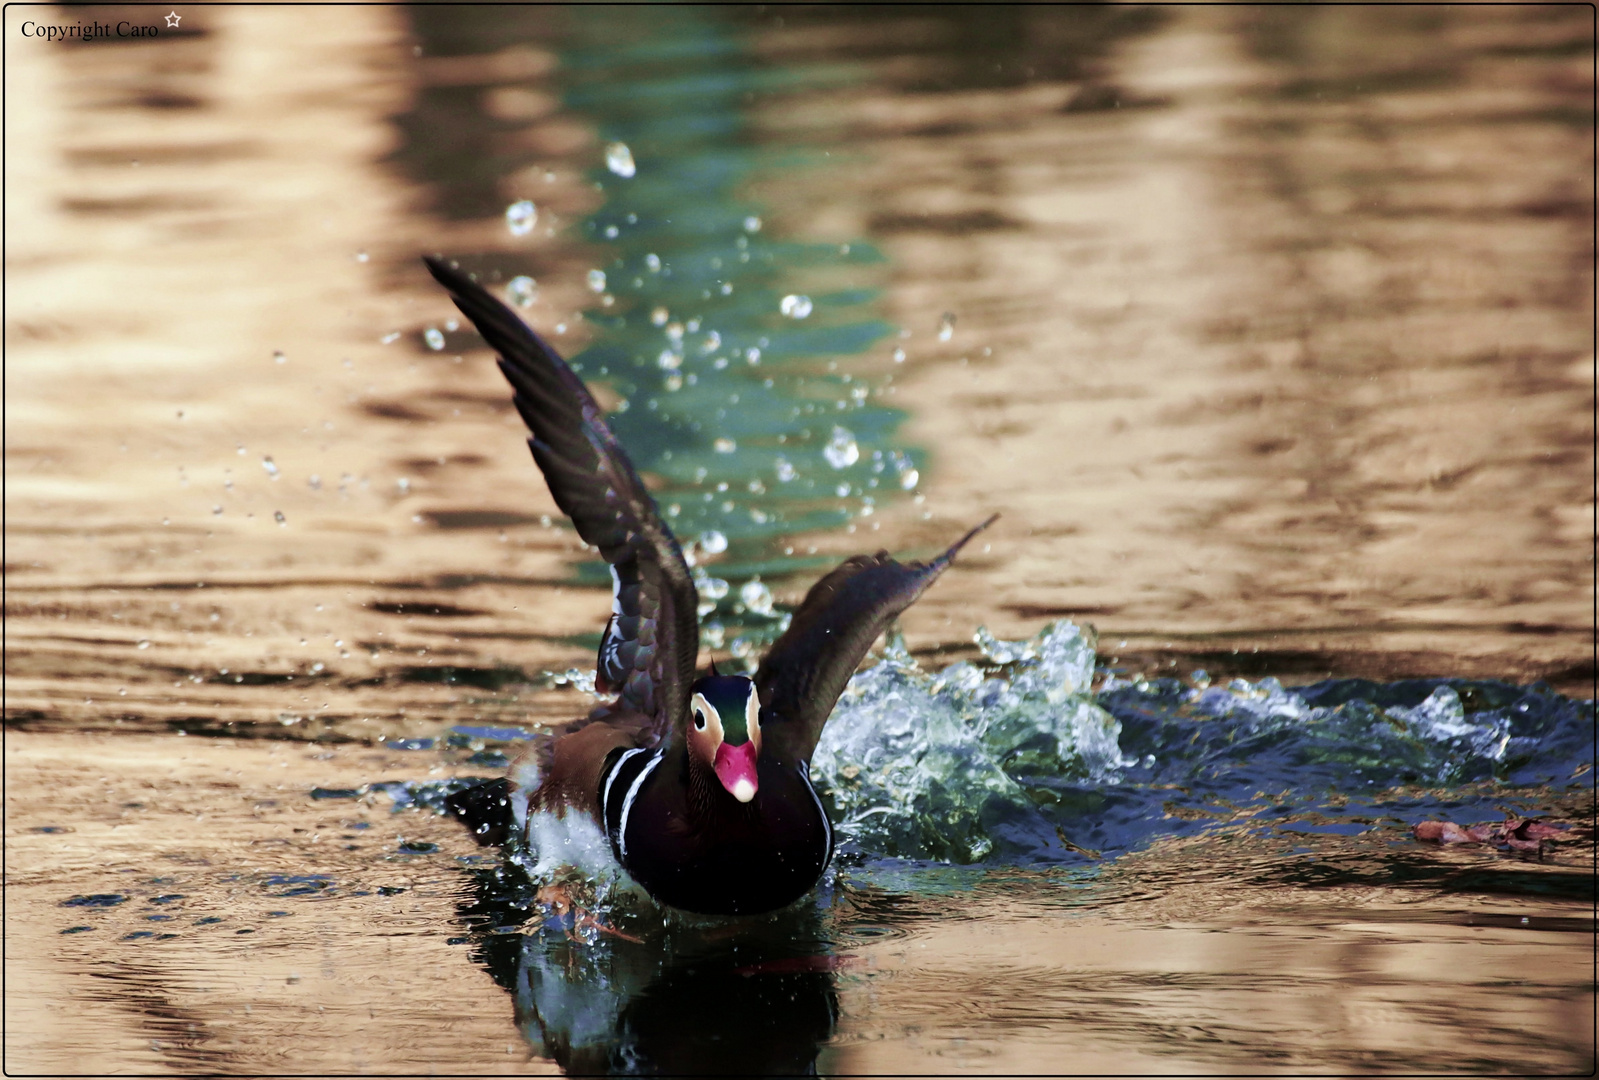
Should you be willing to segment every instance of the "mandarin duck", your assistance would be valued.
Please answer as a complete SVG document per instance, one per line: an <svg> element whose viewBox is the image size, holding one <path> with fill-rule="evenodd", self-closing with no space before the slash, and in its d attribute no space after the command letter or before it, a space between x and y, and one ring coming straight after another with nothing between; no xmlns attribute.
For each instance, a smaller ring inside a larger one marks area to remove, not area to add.
<svg viewBox="0 0 1599 1080"><path fill-rule="evenodd" d="M612 609L598 649L595 692L615 698L513 762L509 777L457 795L450 809L476 827L481 841L515 830L532 850L570 842L572 831L587 832L627 875L661 904L702 914L753 914L782 908L806 894L819 880L835 848L834 830L809 776L809 762L824 725L851 676L884 628L946 570L966 542L996 519L992 516L931 561L900 563L884 552L850 557L814 585L750 678L712 672L697 678L698 594L682 549L584 383L542 338L469 276L438 259L424 258L429 270L498 356L516 407L531 433L528 444L556 503L611 568ZM493 807L508 807L510 820L493 821ZM558 826L568 839L551 841Z"/></svg>

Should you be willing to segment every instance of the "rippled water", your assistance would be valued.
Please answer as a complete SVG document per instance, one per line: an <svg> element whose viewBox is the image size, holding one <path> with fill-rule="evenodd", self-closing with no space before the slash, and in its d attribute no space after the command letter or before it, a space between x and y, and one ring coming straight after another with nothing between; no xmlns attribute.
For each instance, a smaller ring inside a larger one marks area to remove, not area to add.
<svg viewBox="0 0 1599 1080"><path fill-rule="evenodd" d="M1585 8L481 8L195 8L156 39L46 45L20 32L42 9L7 9L6 1067L14 1072L802 1072L1581 1071L1593 1067L1592 18ZM549 502L489 356L419 268L421 251L458 258L552 338L589 380L697 565L706 648L726 664L752 663L815 576L855 550L925 556L995 510L1003 517L910 612L847 690L812 767L844 842L817 894L782 914L739 922L687 919L617 896L598 905L610 932L561 914L525 875L438 812L444 793L499 773L521 742L584 711L609 578ZM1567 827L1536 849L1417 842L1417 821L1493 822L1510 814Z"/></svg>

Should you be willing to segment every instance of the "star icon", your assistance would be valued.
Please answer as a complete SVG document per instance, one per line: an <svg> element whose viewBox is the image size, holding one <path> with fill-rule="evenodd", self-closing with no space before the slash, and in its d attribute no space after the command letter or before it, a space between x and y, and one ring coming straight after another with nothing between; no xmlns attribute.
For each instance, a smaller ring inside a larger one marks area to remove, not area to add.
<svg viewBox="0 0 1599 1080"><path fill-rule="evenodd" d="M182 18L174 11L165 17L168 28L177 28Z"/></svg>

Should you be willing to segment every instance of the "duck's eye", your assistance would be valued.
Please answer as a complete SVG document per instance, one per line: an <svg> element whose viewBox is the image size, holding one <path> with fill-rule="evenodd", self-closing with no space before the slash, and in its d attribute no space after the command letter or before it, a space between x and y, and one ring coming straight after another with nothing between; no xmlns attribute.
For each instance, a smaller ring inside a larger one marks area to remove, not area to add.
<svg viewBox="0 0 1599 1080"><path fill-rule="evenodd" d="M702 710L696 709L694 715L695 729L703 731L706 727L706 719Z"/></svg>

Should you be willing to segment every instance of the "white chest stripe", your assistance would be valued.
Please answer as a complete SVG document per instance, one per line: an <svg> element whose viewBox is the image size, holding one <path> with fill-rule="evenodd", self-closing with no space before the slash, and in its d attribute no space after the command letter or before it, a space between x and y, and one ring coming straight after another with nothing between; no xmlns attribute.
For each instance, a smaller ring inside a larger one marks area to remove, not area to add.
<svg viewBox="0 0 1599 1080"><path fill-rule="evenodd" d="M621 810L618 829L618 846L624 865L627 853L627 828L631 808L645 781L664 756L664 749L657 751L651 759L641 770L628 789Z"/></svg>
<svg viewBox="0 0 1599 1080"><path fill-rule="evenodd" d="M833 849L833 831L825 810L808 777L808 766L802 762L798 767L802 781L806 789L810 794L817 808L827 836L827 859L831 856Z"/></svg>
<svg viewBox="0 0 1599 1080"><path fill-rule="evenodd" d="M624 752L618 759L606 776L602 792L600 803L601 818L603 823L608 811L611 790L616 778L621 772L625 763L633 756L646 752L646 748L639 747Z"/></svg>

